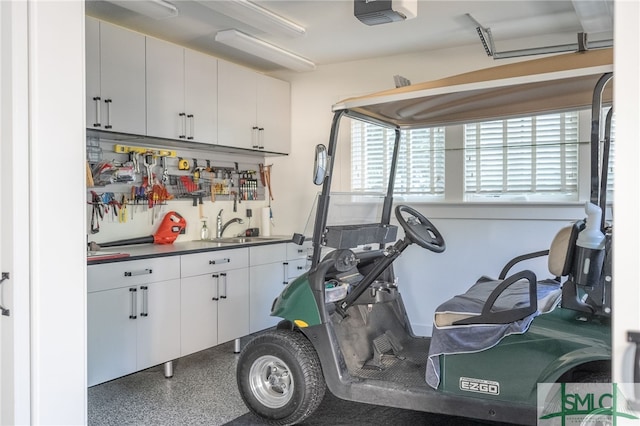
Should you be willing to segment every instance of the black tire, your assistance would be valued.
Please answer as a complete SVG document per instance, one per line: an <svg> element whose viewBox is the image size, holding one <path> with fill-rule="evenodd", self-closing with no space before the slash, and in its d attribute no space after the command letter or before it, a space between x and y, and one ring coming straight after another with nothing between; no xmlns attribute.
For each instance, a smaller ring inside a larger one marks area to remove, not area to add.
<svg viewBox="0 0 640 426"><path fill-rule="evenodd" d="M262 333L247 343L239 356L237 368L237 382L241 397L251 412L273 425L291 425L301 422L315 411L323 399L326 387L317 354L312 344L299 332L287 330L270 330Z"/></svg>
<svg viewBox="0 0 640 426"><path fill-rule="evenodd" d="M582 383L611 383L612 381L611 376L611 372L607 371L599 371L597 372L592 372L585 374L578 379L577 382Z"/></svg>

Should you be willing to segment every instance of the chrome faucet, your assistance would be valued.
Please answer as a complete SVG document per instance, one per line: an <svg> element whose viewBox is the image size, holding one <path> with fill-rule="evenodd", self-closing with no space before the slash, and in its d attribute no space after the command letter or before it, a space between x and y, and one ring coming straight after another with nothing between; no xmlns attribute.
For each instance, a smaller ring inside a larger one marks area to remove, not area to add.
<svg viewBox="0 0 640 426"><path fill-rule="evenodd" d="M223 209L221 209L218 214L217 216L216 229L216 238L221 238L223 234L227 227L236 222L240 224L244 223L243 219L239 218L234 218L230 220L223 224L222 221L222 216Z"/></svg>
<svg viewBox="0 0 640 426"><path fill-rule="evenodd" d="M216 227L216 238L220 238L222 234L223 227L222 226L222 216L223 209L220 209L220 210L217 216Z"/></svg>

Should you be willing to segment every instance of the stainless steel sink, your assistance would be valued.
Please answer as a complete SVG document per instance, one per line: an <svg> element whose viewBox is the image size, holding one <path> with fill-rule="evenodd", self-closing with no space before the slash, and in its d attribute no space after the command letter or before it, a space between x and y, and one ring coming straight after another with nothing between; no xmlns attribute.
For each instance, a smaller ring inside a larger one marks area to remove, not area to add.
<svg viewBox="0 0 640 426"><path fill-rule="evenodd" d="M244 237L232 237L212 238L208 240L198 240L198 241L214 243L225 244L237 244L257 242L273 241L277 240L281 240L283 238L273 237Z"/></svg>

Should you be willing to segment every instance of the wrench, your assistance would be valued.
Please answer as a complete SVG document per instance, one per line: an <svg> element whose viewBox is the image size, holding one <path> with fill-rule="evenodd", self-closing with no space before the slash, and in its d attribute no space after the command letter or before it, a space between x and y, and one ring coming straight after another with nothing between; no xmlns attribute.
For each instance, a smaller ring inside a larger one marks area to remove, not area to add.
<svg viewBox="0 0 640 426"><path fill-rule="evenodd" d="M163 170L162 179L163 184L167 184L169 179L168 176L168 170L165 156L163 156L162 158L161 156Z"/></svg>

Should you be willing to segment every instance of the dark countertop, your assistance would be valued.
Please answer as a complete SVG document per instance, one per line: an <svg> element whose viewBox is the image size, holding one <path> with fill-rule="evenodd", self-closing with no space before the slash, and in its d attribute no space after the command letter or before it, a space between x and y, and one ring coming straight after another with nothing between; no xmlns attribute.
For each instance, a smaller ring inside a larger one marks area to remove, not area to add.
<svg viewBox="0 0 640 426"><path fill-rule="evenodd" d="M285 236L272 236L264 240L256 239L249 242L227 243L221 243L202 241L196 241L178 242L171 244L146 244L112 247L94 252L88 253L87 258L88 265L102 264L141 259L163 257L197 253L232 249L284 243L292 242L291 237Z"/></svg>

